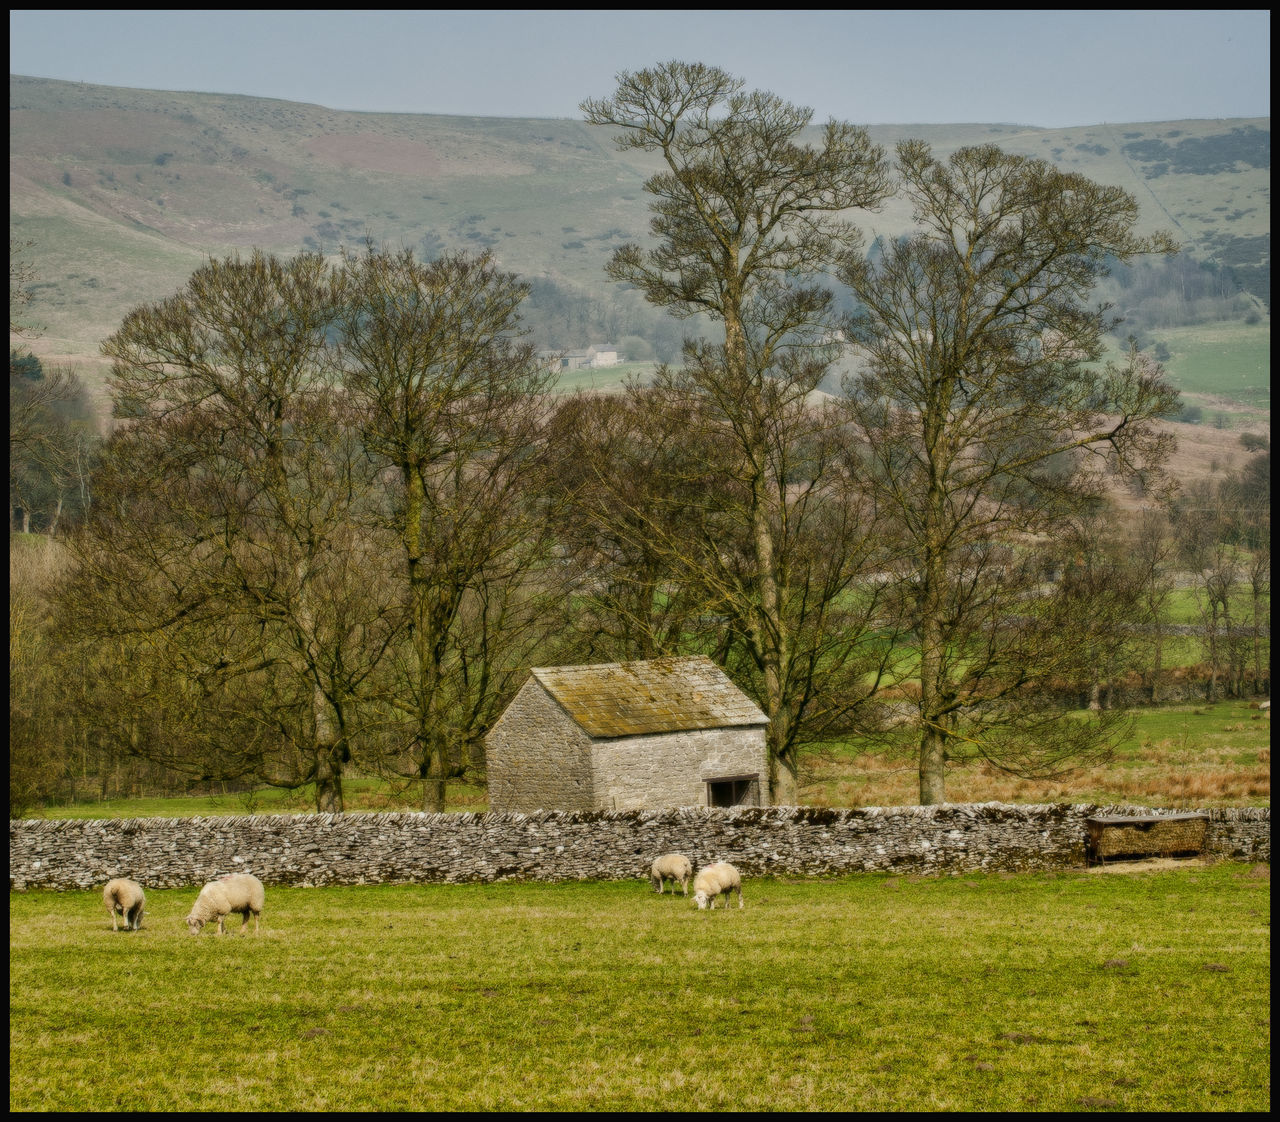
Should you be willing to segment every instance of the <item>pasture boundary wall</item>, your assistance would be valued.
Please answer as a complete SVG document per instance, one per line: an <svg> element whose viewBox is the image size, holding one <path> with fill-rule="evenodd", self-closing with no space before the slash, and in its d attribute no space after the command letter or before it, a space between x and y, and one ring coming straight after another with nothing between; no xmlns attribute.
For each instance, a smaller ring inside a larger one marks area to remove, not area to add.
<svg viewBox="0 0 1280 1122"><path fill-rule="evenodd" d="M913 807L838 809L795 807L505 813L367 813L102 820L10 820L10 889L87 889L124 875L155 889L198 885L227 872L251 872L268 884L310 886L338 884L607 880L646 877L651 859L669 851L683 852L699 867L714 860L730 860L746 875L828 876L871 871L932 874L1084 868L1088 817L1106 815L1169 815L1186 812L1142 807L1052 804L1027 806L990 803ZM1208 808L1206 855L1270 862L1269 808Z"/></svg>

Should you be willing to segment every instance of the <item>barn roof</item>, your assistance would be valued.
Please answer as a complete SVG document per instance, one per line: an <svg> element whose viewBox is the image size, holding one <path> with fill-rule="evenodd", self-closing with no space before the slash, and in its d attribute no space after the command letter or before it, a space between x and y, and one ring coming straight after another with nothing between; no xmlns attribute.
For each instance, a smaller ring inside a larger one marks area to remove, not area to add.
<svg viewBox="0 0 1280 1122"><path fill-rule="evenodd" d="M533 668L532 675L590 737L614 737L711 728L762 725L769 719L707 656L688 656L622 663Z"/></svg>

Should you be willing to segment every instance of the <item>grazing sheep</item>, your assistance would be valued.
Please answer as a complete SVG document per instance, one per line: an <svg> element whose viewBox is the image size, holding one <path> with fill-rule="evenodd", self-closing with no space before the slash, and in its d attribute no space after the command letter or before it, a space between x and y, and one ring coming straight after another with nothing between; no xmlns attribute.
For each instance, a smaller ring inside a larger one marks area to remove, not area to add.
<svg viewBox="0 0 1280 1122"><path fill-rule="evenodd" d="M688 858L681 854L671 853L654 859L649 875L658 893L662 894L667 879L673 881L673 895L676 883L681 886L686 897L688 893L688 886L693 874L692 864Z"/></svg>
<svg viewBox="0 0 1280 1122"><path fill-rule="evenodd" d="M250 914L253 914L256 936L264 900L264 887L257 878L248 874L230 874L206 884L199 894L186 920L190 933L196 936L206 923L216 918L219 936L225 933L224 921L230 913L240 913L243 917L240 935L244 934Z"/></svg>
<svg viewBox="0 0 1280 1122"><path fill-rule="evenodd" d="M115 878L107 881L103 891L103 902L111 915L114 931L118 931L117 915L124 919L127 930L138 930L141 925L145 902L145 895L141 886L134 881L126 878Z"/></svg>
<svg viewBox="0 0 1280 1122"><path fill-rule="evenodd" d="M716 898L722 894L726 897L725 905L727 909L729 893L737 892L740 909L743 905L740 874L734 866L725 862L717 862L702 869L694 880L694 897L699 909L714 908Z"/></svg>

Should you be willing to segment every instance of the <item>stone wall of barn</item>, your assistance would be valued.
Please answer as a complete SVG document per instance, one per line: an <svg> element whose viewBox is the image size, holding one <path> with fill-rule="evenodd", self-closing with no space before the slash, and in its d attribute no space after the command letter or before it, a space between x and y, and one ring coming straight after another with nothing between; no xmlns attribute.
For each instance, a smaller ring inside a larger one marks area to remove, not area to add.
<svg viewBox="0 0 1280 1122"><path fill-rule="evenodd" d="M10 821L10 888L84 889L101 885L112 876L130 876L153 888L197 885L229 871L250 871L270 885L487 882L505 880L553 881L644 878L653 857L673 850L687 854L697 866L719 859L731 860L746 875L818 876L873 871L931 874L1080 868L1086 863L1087 818L1102 815L1173 814L1148 808L1081 805L1017 806L993 803L934 807L831 809L789 807L637 811L453 814L392 813L249 816L176 819ZM1207 854L1244 860L1269 861L1269 809L1208 809Z"/></svg>
<svg viewBox="0 0 1280 1122"><path fill-rule="evenodd" d="M768 797L767 753L764 727L740 727L684 731L595 741L592 745L593 779L596 795L595 809L616 810L636 810L651 807L693 807L707 805L707 781L716 778L755 776L764 802Z"/></svg>
<svg viewBox="0 0 1280 1122"><path fill-rule="evenodd" d="M491 807L496 811L530 811L549 806L571 811L595 809L589 738L532 676L524 685L485 738L488 793Z"/></svg>

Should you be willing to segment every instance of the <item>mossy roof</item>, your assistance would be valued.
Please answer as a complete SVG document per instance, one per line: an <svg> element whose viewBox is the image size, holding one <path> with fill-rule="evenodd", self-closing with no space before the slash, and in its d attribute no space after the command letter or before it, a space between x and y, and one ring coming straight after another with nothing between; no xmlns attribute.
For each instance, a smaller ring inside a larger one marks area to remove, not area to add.
<svg viewBox="0 0 1280 1122"><path fill-rule="evenodd" d="M747 727L768 724L767 717L712 660L703 656L686 656L622 663L533 668L532 675L591 738L602 738L727 727Z"/></svg>

